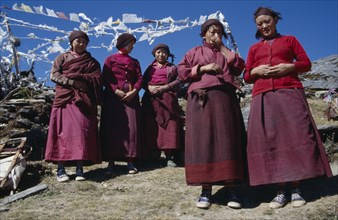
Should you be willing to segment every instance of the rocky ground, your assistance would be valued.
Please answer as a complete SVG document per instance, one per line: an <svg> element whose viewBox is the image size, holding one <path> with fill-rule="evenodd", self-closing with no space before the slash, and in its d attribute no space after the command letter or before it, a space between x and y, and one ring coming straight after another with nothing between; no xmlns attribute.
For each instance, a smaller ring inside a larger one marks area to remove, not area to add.
<svg viewBox="0 0 338 220"><path fill-rule="evenodd" d="M227 191L220 186L214 187L212 199L213 204L209 210L202 210L195 207L196 200L200 192L200 188L186 185L183 167L175 168L164 167L164 160L150 163L139 165L140 173L133 175L126 174L127 170L124 163L118 164L114 178L104 179L104 169L107 164L101 164L84 168L88 179L84 182L78 182L74 180L74 168L67 169L73 179L67 183L57 183L55 176L55 166L43 163L31 163L28 167L20 188L27 188L39 184L48 184L48 189L37 194L1 207L7 210L0 213L2 219L183 219L290 219L338 219L338 175L328 179L309 180L302 183L302 191L308 203L300 208L292 208L290 204L281 209L273 210L268 207L268 203L275 196L273 186L249 187L245 184L240 187L239 191L243 204L243 209L236 210L226 207L227 199Z"/></svg>

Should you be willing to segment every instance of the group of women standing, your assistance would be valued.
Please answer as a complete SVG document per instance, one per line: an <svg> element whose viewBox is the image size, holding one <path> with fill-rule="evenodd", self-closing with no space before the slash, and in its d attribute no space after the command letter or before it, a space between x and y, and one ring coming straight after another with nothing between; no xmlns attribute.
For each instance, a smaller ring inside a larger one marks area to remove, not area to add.
<svg viewBox="0 0 338 220"><path fill-rule="evenodd" d="M203 44L190 49L177 66L167 61L169 56L173 57L167 44L157 44L152 51L154 59L142 76L139 61L129 56L137 39L132 35L127 33L118 36L116 47L119 52L110 56L104 62L102 74L98 62L85 50L90 38L82 31L74 31L70 36L71 50L57 57L52 67L51 78L56 84L56 94L52 111L45 160L58 163L57 180L61 182L70 180L64 169L66 161L75 161L77 166L76 173L76 180L85 180L82 166L85 161L100 162L102 159L109 162L106 174L111 175L114 171L114 160L125 160L128 164L128 172L132 174L137 173L134 161L153 149L164 150L169 166L175 165L173 158L180 145L180 114L176 93L180 83L188 83L185 129L185 171L187 184L201 186L201 193L196 203L197 207L207 209L212 205L212 185L224 185L228 191L227 206L234 208L241 208L242 204L236 188L241 183L249 182L251 186L270 184L277 184L277 196L268 204L272 208L281 208L291 201L292 207L299 207L307 204L299 189L300 181L318 177L328 177L332 175L320 137L308 106L303 87L297 75L311 70L311 63L304 49L294 36L285 36L278 33L276 26L281 17L280 13L269 8L261 7L254 12L254 21L257 28L256 37L260 41L250 47L246 61L224 45L222 38L228 38L223 25L218 19L209 19L202 25L200 35L203 40ZM252 99L247 132L246 132L236 91L241 88L234 79L244 71L244 82L253 83ZM102 103L100 93L103 86L100 143L97 131L96 106ZM145 91L141 107L138 93L142 87ZM146 125L141 130L141 124Z"/></svg>
<svg viewBox="0 0 338 220"><path fill-rule="evenodd" d="M83 166L84 162L98 163L103 160L109 162L106 171L106 176L114 175L114 161L126 161L129 175L139 172L135 166L135 159L147 159L147 154L154 150L163 150L166 157L168 166L177 167L177 161L175 157L180 147L181 115L176 93L180 83L176 66L168 61L168 57L173 57L168 46L164 44L157 45L152 52L154 59L142 76L140 62L129 55L133 49L136 39L132 34L124 33L118 36L116 46L118 52L106 58L101 75L100 65L86 50L89 39L86 33L79 31L73 31L70 36L71 50L58 56L54 62L51 73L51 80L56 83L56 95L54 100L45 155L45 161L57 162L58 166L57 175L57 181L62 182L68 181L70 177L66 174L65 167L66 163L75 162L77 167L75 180L85 180L83 173ZM98 135L97 104L102 106L100 122L100 131ZM142 101L142 110L138 92L143 88L145 92Z"/></svg>

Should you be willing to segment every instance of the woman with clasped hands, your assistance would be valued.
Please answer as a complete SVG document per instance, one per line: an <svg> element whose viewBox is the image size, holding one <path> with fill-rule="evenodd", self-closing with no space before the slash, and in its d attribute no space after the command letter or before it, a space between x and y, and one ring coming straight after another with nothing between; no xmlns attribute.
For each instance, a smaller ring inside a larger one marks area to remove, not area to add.
<svg viewBox="0 0 338 220"><path fill-rule="evenodd" d="M293 207L299 207L305 205L306 201L301 195L299 188L299 181L322 176L332 176L331 172L321 140L306 99L303 86L297 75L311 70L311 63L305 51L297 39L293 36L284 36L277 32L277 23L281 18L280 13L269 8L259 7L254 14L254 20L257 28L256 37L260 41L251 47L248 54L244 78L247 83L253 83L252 100L248 124L248 138L247 151L250 185L277 184L277 195L269 204L270 208L280 208L286 205L290 200ZM291 189L291 199L290 194L286 191Z"/></svg>
<svg viewBox="0 0 338 220"><path fill-rule="evenodd" d="M142 144L140 132L141 111L138 93L142 86L142 74L139 61L129 55L132 51L137 39L132 34L124 33L118 36L116 46L118 52L106 58L103 68L103 75L104 89L101 124L100 128L103 160L109 162L106 172L106 176L111 176L114 171L114 161L123 161L127 162L129 174L134 174L138 172L133 162L140 156Z"/></svg>

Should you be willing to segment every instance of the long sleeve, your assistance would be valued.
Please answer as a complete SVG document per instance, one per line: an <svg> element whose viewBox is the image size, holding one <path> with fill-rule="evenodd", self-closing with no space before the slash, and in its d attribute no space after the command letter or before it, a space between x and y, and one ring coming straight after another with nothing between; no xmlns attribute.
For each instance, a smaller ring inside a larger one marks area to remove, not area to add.
<svg viewBox="0 0 338 220"><path fill-rule="evenodd" d="M296 72L298 73L302 73L307 72L311 70L311 62L305 51L302 46L299 42L295 37L290 37L292 47L295 55L295 59L294 63L296 68Z"/></svg>
<svg viewBox="0 0 338 220"><path fill-rule="evenodd" d="M236 75L234 76L239 76L243 71L245 67L245 62L243 58L241 58L237 53L235 56L235 62L231 65L230 66L230 70L231 74Z"/></svg>
<svg viewBox="0 0 338 220"><path fill-rule="evenodd" d="M53 63L51 70L50 77L51 81L57 84L62 86L66 86L69 85L68 81L68 77L62 74L62 62L63 64L65 57L64 59L65 54L61 54L57 56Z"/></svg>
<svg viewBox="0 0 338 220"><path fill-rule="evenodd" d="M103 66L103 70L102 70L104 86L105 86L107 90L109 88L114 94L118 87L117 80L112 71L113 61L112 61L109 56L105 61Z"/></svg>
<svg viewBox="0 0 338 220"><path fill-rule="evenodd" d="M136 66L135 71L136 82L134 84L134 88L138 90L138 91L141 90L143 81L142 76L141 68L140 63L136 60L134 58L134 60L136 63L135 68Z"/></svg>

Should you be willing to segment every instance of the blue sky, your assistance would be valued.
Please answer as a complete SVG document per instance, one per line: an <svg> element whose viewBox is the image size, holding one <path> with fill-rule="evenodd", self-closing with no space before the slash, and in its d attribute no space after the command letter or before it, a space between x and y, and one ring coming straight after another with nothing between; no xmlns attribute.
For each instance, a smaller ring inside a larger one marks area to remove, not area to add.
<svg viewBox="0 0 338 220"><path fill-rule="evenodd" d="M337 11L338 5L337 0L303 1L292 0L280 1L240 1L221 1L195 1L191 0L185 1L159 1L132 0L114 1L90 0L63 1L57 0L11 1L1 0L1 6L12 7L16 2L19 6L22 3L31 7L41 6L67 15L71 13L83 13L95 23L105 21L110 17L122 20L122 15L127 13L136 15L145 19L160 20L170 16L176 21L188 18L192 21L199 19L201 15L207 16L219 11L223 14L230 27L241 56L246 59L249 47L257 41L254 36L256 29L253 19L253 13L257 7L262 6L270 7L282 14L283 19L278 23L277 30L284 35L293 35L297 37L307 52L312 61L334 54L338 54L337 24L338 16ZM156 39L151 45L146 41L137 42L131 56L139 60L143 72L153 59L151 51L154 46L159 43L168 43L172 53L177 57L173 63L177 64L188 50L193 47L201 44L200 25L190 28L165 35ZM1 9L8 17L25 21L31 24L38 24L56 27L61 30L70 31L79 27L79 23L59 18L55 18L34 13ZM12 33L21 39L21 46L17 49L25 53L42 43L37 40L27 39L27 33L33 33L40 37L52 38L52 32L41 29L35 29L18 26L11 26ZM104 48L88 48L90 52L102 65L106 57L117 51L115 47L111 52ZM40 61L35 64L35 72L38 78L47 78L51 65ZM89 46L99 45L103 42L108 45L112 38L111 36L90 37L91 41ZM20 65L22 70L27 70L27 62L22 58ZM145 27L149 24L127 24L128 27ZM52 59L58 54L52 54L48 59ZM65 36L57 32L56 36ZM134 34L138 37L141 35Z"/></svg>

